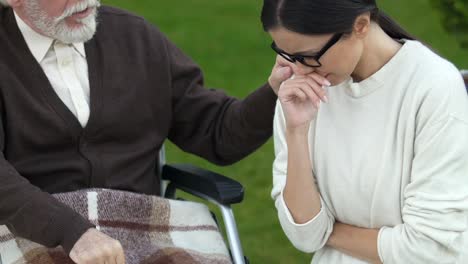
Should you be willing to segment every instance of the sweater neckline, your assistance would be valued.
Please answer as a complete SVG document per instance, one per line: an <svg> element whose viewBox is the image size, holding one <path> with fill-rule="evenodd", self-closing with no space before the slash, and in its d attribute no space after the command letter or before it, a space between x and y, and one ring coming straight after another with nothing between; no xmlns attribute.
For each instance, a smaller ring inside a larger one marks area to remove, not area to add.
<svg viewBox="0 0 468 264"><path fill-rule="evenodd" d="M373 74L367 78L359 82L354 82L351 77L338 86L342 86L348 96L355 98L361 98L366 96L370 94L383 86L384 84L392 81L394 77L393 75L398 71L398 67L401 67L401 64L405 63L404 61L408 53L412 46L414 41L403 39L399 41L403 44L401 47L393 57L383 66L377 71Z"/></svg>
<svg viewBox="0 0 468 264"><path fill-rule="evenodd" d="M74 138L78 138L90 134L93 129L96 129L99 118L98 114L101 108L102 96L102 79L101 77L102 65L99 65L99 61L97 52L98 46L94 38L84 44L88 65L88 72L90 87L90 116L87 125L83 128L76 117L62 101L54 90L50 82L39 64L30 51L23 36L15 20L13 10L8 7L6 19L7 27L11 37L17 45L18 49L18 53L24 63L24 70L35 76L38 81L36 88L32 87L30 88L40 90L40 93L53 110L68 126Z"/></svg>

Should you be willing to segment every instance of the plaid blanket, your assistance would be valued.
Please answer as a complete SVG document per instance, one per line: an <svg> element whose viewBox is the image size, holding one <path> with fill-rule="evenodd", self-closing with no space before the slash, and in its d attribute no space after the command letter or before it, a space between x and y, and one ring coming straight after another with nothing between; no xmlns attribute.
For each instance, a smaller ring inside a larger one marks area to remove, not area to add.
<svg viewBox="0 0 468 264"><path fill-rule="evenodd" d="M125 251L126 257L126 263L131 264L203 263L231 263L227 248L215 222L206 206L199 203L174 200L120 191L96 189L54 195L58 200L66 204L95 224L99 230L120 241ZM74 263L68 257L61 247L53 248L46 248L36 243L12 235L5 226L0 226L0 264L20 263L43 264L63 264Z"/></svg>

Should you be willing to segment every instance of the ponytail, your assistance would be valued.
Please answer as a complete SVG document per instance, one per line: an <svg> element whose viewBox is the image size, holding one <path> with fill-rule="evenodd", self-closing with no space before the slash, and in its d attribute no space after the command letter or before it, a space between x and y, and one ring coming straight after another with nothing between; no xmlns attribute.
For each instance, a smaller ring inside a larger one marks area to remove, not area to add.
<svg viewBox="0 0 468 264"><path fill-rule="evenodd" d="M379 25L391 38L396 39L404 39L415 40L416 38L409 33L398 24L398 23L385 13L377 8L375 8L371 13L371 19L379 24Z"/></svg>

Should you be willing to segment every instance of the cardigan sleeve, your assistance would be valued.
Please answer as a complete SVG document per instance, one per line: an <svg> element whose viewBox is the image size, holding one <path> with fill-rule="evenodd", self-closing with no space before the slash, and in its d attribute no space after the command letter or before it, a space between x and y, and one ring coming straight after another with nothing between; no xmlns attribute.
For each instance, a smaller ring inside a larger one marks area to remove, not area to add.
<svg viewBox="0 0 468 264"><path fill-rule="evenodd" d="M6 139L5 140L3 113L0 113L0 225L6 225L11 232L15 235L49 247L55 247L61 245L68 254L75 243L86 230L94 226L80 215L57 200L52 196L33 185L28 181L9 163L4 154ZM1 102L0 103L0 109L3 109Z"/></svg>
<svg viewBox="0 0 468 264"><path fill-rule="evenodd" d="M285 136L285 120L279 101L277 103L274 120L274 136L275 158L273 165L273 189L271 195L275 201L275 205L277 209L279 221L284 232L293 245L298 249L304 252L311 253L321 249L326 243L333 230L333 226L335 220L333 216L326 206L326 205L321 197L321 209L315 217L306 223L302 224L296 224L283 198L283 190L286 184L288 151Z"/></svg>
<svg viewBox="0 0 468 264"><path fill-rule="evenodd" d="M238 161L259 147L271 137L275 102L277 97L267 82L242 100L226 95L223 91L214 89L207 89L204 85L203 75L201 69L177 47L166 38L162 36L165 41L166 51L171 76L172 102L172 116L171 127L168 138L183 150L197 155L219 165L226 165Z"/></svg>
<svg viewBox="0 0 468 264"><path fill-rule="evenodd" d="M404 188L402 214L403 224L391 227L384 227L380 229L378 239L378 249L380 258L383 263L432 263L436 258L438 263L456 263L459 258L467 249L463 247L468 223L468 98L459 78L455 76L455 81L433 82L440 85L425 95L420 107L417 121L416 136L410 183Z"/></svg>

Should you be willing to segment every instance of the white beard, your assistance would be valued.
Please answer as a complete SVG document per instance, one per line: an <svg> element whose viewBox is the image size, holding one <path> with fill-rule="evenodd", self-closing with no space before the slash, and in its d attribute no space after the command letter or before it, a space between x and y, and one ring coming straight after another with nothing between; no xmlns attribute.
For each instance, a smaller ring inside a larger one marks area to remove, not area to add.
<svg viewBox="0 0 468 264"><path fill-rule="evenodd" d="M85 42L91 39L95 33L97 25L96 19L97 15L97 8L100 4L99 0L84 0L69 8L60 16L56 18L53 18L47 15L41 8L36 0L24 1L25 5L25 14L29 17L32 24L45 35L49 37L60 41L66 44L81 42ZM75 13L85 10L87 8L92 8L94 9L90 15L82 19L77 20L81 25L74 27L67 26L65 19Z"/></svg>

